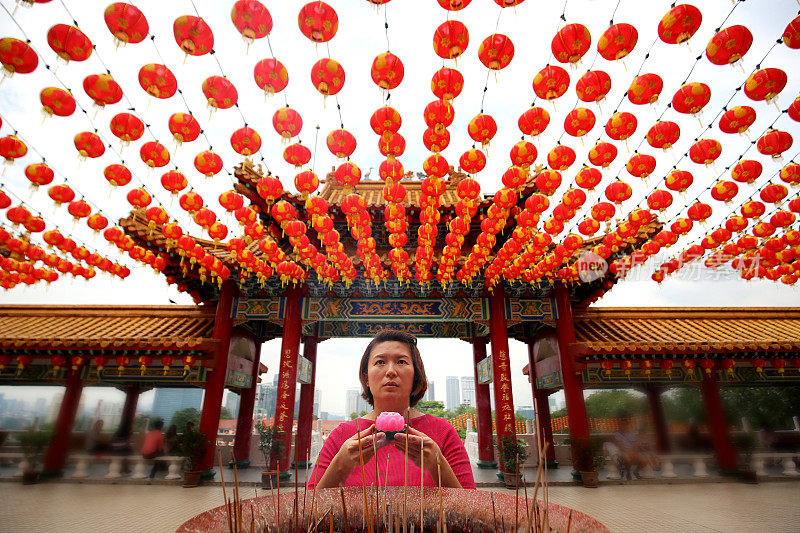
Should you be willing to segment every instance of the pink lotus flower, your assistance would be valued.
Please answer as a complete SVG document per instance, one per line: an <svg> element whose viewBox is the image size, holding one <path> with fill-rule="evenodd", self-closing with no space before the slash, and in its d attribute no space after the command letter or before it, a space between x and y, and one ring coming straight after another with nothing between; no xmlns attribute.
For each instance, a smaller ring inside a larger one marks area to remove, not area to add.
<svg viewBox="0 0 800 533"><path fill-rule="evenodd" d="M406 425L403 417L400 413L394 412L383 412L378 415L376 422L376 428L378 431L389 432L387 431L393 432L402 431Z"/></svg>

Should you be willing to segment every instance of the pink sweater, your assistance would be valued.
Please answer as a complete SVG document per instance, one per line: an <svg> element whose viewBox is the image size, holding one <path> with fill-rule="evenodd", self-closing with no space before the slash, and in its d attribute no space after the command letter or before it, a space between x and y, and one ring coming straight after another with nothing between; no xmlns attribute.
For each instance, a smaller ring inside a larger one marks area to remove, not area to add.
<svg viewBox="0 0 800 533"><path fill-rule="evenodd" d="M444 419L425 414L410 420L410 427L424 433L436 442L463 488L468 489L475 489L471 466L465 449L458 434L451 424ZM379 482L381 486L404 486L405 460L404 453L396 449L391 443L379 449L377 455L364 464L364 477L368 486L374 485L376 480L376 459L378 466ZM344 422L331 432L324 444L311 477L309 488L313 487L322 476L343 443L357 432L356 423L362 431L375 423L362 417L354 421ZM408 486L419 486L421 469L408 459ZM361 466L356 466L346 480L343 486L362 486ZM435 486L433 479L426 470L424 476L424 486Z"/></svg>

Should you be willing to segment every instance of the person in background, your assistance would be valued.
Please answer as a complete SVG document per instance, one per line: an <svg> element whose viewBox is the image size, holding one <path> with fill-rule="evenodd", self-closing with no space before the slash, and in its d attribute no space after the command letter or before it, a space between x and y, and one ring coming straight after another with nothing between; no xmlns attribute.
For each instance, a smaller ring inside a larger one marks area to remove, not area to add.
<svg viewBox="0 0 800 533"><path fill-rule="evenodd" d="M173 451L174 451L178 441L177 426L173 423L168 429L164 437L164 455L168 456L173 455Z"/></svg>
<svg viewBox="0 0 800 533"><path fill-rule="evenodd" d="M146 434L142 448L142 456L146 459L153 459L164 454L164 435L162 431L164 423L159 419L154 422L151 430ZM153 467L150 473L150 478L153 479L157 471L163 469L166 465L161 461L154 461Z"/></svg>
<svg viewBox="0 0 800 533"><path fill-rule="evenodd" d="M108 437L102 434L104 423L103 419L98 419L93 425L86 435L85 444L88 453L97 455L99 454L108 453L111 449L111 442Z"/></svg>

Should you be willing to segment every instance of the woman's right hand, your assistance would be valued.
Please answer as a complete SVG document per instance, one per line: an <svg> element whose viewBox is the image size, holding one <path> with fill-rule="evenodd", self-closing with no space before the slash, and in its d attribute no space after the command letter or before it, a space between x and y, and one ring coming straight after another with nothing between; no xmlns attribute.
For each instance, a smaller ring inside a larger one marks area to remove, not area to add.
<svg viewBox="0 0 800 533"><path fill-rule="evenodd" d="M376 433L374 424L368 428L356 433L344 442L335 456L332 463L340 473L346 478L354 468L360 466L359 441L364 465L375 455L375 445L386 437L384 432Z"/></svg>

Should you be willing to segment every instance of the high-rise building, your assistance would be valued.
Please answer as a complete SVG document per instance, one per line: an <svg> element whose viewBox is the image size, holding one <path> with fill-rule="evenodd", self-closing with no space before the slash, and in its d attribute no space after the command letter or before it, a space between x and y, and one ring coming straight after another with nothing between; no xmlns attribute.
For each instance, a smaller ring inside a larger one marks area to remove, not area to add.
<svg viewBox="0 0 800 533"><path fill-rule="evenodd" d="M233 391L228 391L226 397L225 406L234 418L238 418L238 413L241 396Z"/></svg>
<svg viewBox="0 0 800 533"><path fill-rule="evenodd" d="M472 407L476 407L475 385L474 380L474 376L461 376L461 403L466 404Z"/></svg>
<svg viewBox="0 0 800 533"><path fill-rule="evenodd" d="M353 412L359 414L363 411L370 412L372 409L366 401L361 396L361 389L349 389L346 393L346 417L349 417Z"/></svg>
<svg viewBox="0 0 800 533"><path fill-rule="evenodd" d="M256 394L255 407L254 409L256 418L261 418L265 417L268 419L274 416L277 397L277 388L273 383L273 385L261 383L257 385Z"/></svg>
<svg viewBox="0 0 800 533"><path fill-rule="evenodd" d="M461 403L459 383L459 378L455 376L446 376L446 409L456 409Z"/></svg>
<svg viewBox="0 0 800 533"><path fill-rule="evenodd" d="M317 418L319 418L320 400L320 389L316 388L314 392L313 411L313 415L317 416Z"/></svg>
<svg viewBox="0 0 800 533"><path fill-rule="evenodd" d="M168 426L173 415L177 411L188 408L196 408L199 412L202 408L203 389L195 388L156 388L151 415L151 418L160 418L164 420L166 426Z"/></svg>
<svg viewBox="0 0 800 533"><path fill-rule="evenodd" d="M429 380L427 389L425 394L422 399L424 401L435 401L435 389L434 382Z"/></svg>

